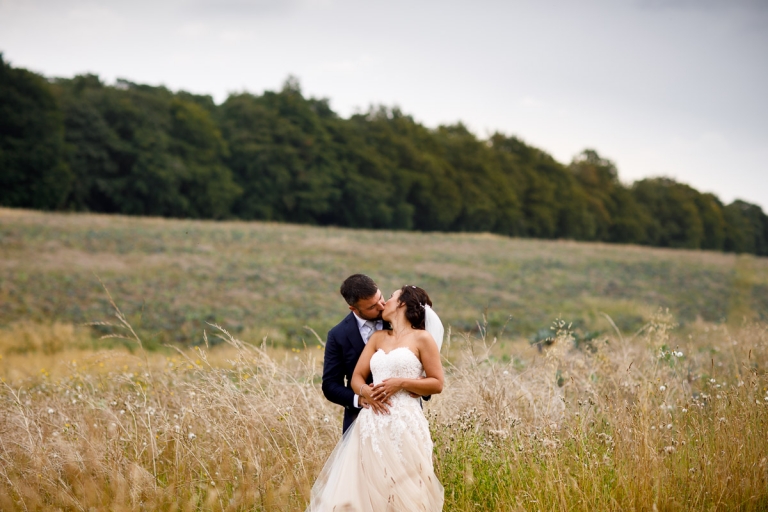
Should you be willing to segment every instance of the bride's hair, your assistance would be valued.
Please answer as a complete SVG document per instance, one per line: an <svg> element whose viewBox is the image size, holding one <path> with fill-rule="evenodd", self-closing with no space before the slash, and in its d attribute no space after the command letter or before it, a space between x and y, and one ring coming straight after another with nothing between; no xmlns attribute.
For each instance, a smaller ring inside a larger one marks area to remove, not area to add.
<svg viewBox="0 0 768 512"><path fill-rule="evenodd" d="M415 329L425 329L425 305L432 306L432 303L426 291L419 287L412 285L406 285L401 288L401 292L397 302L405 304L406 308L405 314L406 318Z"/></svg>

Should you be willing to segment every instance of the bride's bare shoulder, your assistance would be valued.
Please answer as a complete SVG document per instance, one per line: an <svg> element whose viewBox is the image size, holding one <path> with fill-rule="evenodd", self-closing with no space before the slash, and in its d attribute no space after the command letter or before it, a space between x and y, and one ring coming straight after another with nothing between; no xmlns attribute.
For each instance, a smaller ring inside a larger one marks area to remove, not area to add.
<svg viewBox="0 0 768 512"><path fill-rule="evenodd" d="M434 344L434 340L431 334L430 334L425 330L418 330L416 337L417 342L420 346L423 344L429 343Z"/></svg>

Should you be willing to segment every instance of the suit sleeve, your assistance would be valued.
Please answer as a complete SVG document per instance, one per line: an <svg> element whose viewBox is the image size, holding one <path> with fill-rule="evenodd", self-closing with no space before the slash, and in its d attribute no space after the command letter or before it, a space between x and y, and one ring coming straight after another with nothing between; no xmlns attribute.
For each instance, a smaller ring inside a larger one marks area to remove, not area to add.
<svg viewBox="0 0 768 512"><path fill-rule="evenodd" d="M322 381L322 389L323 393L328 400L344 407L354 407L353 402L355 394L352 390L345 386L344 379L344 365L343 352L340 345L335 336L332 329L328 334L325 350Z"/></svg>

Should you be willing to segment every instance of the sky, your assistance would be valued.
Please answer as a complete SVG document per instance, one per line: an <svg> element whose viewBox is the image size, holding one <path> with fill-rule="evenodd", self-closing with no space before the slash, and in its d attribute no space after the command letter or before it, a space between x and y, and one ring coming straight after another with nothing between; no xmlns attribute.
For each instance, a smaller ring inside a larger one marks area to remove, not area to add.
<svg viewBox="0 0 768 512"><path fill-rule="evenodd" d="M289 74L299 78L304 95L330 99L331 108L344 117L376 105L395 106L430 127L461 121L482 139L497 131L517 136L566 163L587 147L616 163L620 179L627 184L646 177L667 176L718 196L727 203L737 198L768 207L768 0L591 0L475 1L212 0L0 0L0 51L11 65L62 78L92 72L111 84L118 78L210 95L219 103L231 92L278 90Z"/></svg>

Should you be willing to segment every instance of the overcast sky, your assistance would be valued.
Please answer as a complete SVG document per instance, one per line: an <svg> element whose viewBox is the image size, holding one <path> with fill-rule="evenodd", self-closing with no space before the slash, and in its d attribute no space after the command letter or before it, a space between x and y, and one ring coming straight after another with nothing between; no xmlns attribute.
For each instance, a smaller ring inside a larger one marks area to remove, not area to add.
<svg viewBox="0 0 768 512"><path fill-rule="evenodd" d="M462 121L481 138L495 131L513 134L567 162L584 148L592 148L615 162L625 183L649 176L669 176L730 201L739 198L768 207L768 0L595 0L473 1L219 0L89 1L73 0L0 0L0 50L11 64L56 77L95 72L110 84L117 78L212 95L220 103L230 92L276 90L290 73L300 79L305 95L329 98L333 109L345 117L372 104L396 105L430 127Z"/></svg>

